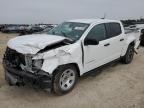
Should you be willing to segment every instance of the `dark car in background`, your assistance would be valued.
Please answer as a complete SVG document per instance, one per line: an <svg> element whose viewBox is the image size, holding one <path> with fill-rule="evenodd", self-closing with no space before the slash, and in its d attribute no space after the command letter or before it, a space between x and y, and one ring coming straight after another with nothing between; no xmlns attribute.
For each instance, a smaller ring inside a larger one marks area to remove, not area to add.
<svg viewBox="0 0 144 108"><path fill-rule="evenodd" d="M6 33L19 33L24 30L26 30L24 29L28 26L24 25L5 25L1 28L1 32Z"/></svg>
<svg viewBox="0 0 144 108"><path fill-rule="evenodd" d="M0 32L4 27L4 25L0 25Z"/></svg>

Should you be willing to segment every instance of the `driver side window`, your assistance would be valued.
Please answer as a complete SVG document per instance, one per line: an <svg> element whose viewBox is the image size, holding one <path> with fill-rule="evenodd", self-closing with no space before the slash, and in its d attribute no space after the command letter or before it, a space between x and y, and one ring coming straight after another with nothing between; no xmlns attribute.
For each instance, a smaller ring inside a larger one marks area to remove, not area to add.
<svg viewBox="0 0 144 108"><path fill-rule="evenodd" d="M86 38L95 39L98 41L101 41L105 39L106 35L105 25L104 24L100 24L95 26L94 26L88 34Z"/></svg>

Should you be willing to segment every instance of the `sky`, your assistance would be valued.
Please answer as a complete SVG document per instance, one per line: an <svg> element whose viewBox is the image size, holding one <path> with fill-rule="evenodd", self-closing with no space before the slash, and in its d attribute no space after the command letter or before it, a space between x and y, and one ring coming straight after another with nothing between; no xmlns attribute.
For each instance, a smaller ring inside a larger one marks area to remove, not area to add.
<svg viewBox="0 0 144 108"><path fill-rule="evenodd" d="M0 0L0 23L3 24L15 24L13 23L20 24L25 24L44 23L61 23L61 22L73 19L98 18L102 18L106 13L106 18L109 19L118 19L116 20L125 19L144 18L144 12L143 14L144 8L144 0Z"/></svg>

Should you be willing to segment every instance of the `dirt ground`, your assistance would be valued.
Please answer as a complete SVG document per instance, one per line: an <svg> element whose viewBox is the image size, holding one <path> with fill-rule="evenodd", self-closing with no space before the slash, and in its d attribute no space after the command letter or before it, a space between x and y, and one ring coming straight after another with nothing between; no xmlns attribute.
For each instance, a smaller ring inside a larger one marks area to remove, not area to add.
<svg viewBox="0 0 144 108"><path fill-rule="evenodd" d="M17 36L14 34L15 35L8 34L4 34L0 33L0 64L1 62L0 69L0 108L144 108L144 48L140 48L138 51L138 55L135 55L135 57L132 63L128 65L120 64L122 63L117 63L114 65L103 70L101 73L94 77L88 76L80 78L80 79L77 84L73 91L68 94L64 96L56 96L53 94L49 94L45 92L39 90L35 90L31 88L24 86L26 87L12 87L8 86L4 79L4 72L2 66L2 59L4 51L6 46L6 42L11 38Z"/></svg>

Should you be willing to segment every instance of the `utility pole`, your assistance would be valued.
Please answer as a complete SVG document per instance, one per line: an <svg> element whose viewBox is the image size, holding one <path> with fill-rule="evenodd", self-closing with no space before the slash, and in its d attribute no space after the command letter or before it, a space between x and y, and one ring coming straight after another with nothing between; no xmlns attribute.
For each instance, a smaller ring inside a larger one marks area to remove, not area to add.
<svg viewBox="0 0 144 108"><path fill-rule="evenodd" d="M100 19L105 19L106 18L106 14L105 12L103 18Z"/></svg>

